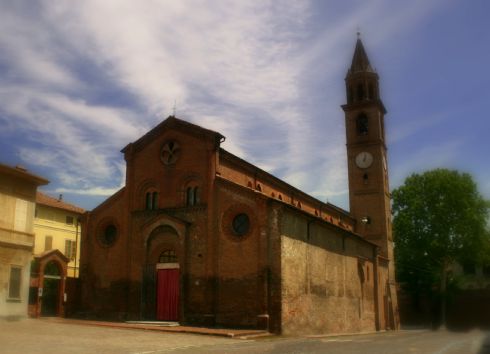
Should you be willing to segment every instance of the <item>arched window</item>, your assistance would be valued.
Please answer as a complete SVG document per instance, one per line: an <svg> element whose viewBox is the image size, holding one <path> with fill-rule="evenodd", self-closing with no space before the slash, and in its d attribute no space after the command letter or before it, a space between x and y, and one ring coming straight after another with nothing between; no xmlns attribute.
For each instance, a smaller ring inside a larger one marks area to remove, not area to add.
<svg viewBox="0 0 490 354"><path fill-rule="evenodd" d="M177 262L177 258L176 254L174 250L164 250L160 255L158 261L160 263L175 263Z"/></svg>
<svg viewBox="0 0 490 354"><path fill-rule="evenodd" d="M363 182L366 186L367 185L369 181L369 177L367 173L364 173L363 178Z"/></svg>
<svg viewBox="0 0 490 354"><path fill-rule="evenodd" d="M158 209L158 194L157 192L153 192L152 195L152 209L154 210Z"/></svg>
<svg viewBox="0 0 490 354"><path fill-rule="evenodd" d="M261 185L258 183L256 185L256 190L258 191L262 191Z"/></svg>
<svg viewBox="0 0 490 354"><path fill-rule="evenodd" d="M195 186L188 186L186 190L186 205L189 206L193 206L198 204L200 200L200 192L199 187Z"/></svg>
<svg viewBox="0 0 490 354"><path fill-rule="evenodd" d="M364 87L362 83L359 83L357 87L357 100L360 101L364 99L365 97Z"/></svg>
<svg viewBox="0 0 490 354"><path fill-rule="evenodd" d="M187 206L191 206L193 205L194 197L194 188L192 187L187 187L186 194L186 204Z"/></svg>
<svg viewBox="0 0 490 354"><path fill-rule="evenodd" d="M371 100L375 98L374 95L374 90L373 85L371 82L368 86L368 98Z"/></svg>
<svg viewBox="0 0 490 354"><path fill-rule="evenodd" d="M356 127L358 135L366 135L368 134L369 120L366 114L362 113L357 117L356 123Z"/></svg>
<svg viewBox="0 0 490 354"><path fill-rule="evenodd" d="M158 193L156 192L148 192L146 193L145 202L146 200L145 205L146 210L156 210L158 207Z"/></svg>

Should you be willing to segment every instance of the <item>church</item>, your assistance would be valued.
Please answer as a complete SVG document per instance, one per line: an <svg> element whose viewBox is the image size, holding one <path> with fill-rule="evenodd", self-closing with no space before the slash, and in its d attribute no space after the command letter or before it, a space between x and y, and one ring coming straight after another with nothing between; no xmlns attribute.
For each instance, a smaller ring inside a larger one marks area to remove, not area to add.
<svg viewBox="0 0 490 354"><path fill-rule="evenodd" d="M391 329L399 327L394 268L384 115L386 111L379 94L378 75L372 67L362 43L358 37L352 61L345 80L347 101L342 107L345 117L350 212L319 200L223 149L221 145L225 138L219 133L171 116L122 150L127 165L125 186L94 209L84 214L80 266L81 290L81 309L88 317L104 319L176 321L187 325L266 329L272 333L295 334L349 333Z"/></svg>

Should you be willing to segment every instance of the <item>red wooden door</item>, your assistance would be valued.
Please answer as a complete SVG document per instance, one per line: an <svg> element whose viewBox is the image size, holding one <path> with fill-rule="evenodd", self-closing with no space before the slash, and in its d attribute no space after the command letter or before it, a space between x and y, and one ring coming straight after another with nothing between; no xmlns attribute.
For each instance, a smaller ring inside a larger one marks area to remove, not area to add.
<svg viewBox="0 0 490 354"><path fill-rule="evenodd" d="M178 321L179 295L179 269L157 269L157 320L174 321Z"/></svg>

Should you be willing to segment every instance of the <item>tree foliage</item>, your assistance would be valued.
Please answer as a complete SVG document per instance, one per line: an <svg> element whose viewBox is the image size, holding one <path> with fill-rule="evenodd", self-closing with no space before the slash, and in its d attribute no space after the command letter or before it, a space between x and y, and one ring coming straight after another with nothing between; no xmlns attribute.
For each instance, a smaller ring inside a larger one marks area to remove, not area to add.
<svg viewBox="0 0 490 354"><path fill-rule="evenodd" d="M438 169L419 174L414 174L407 178L404 184L392 192L394 217L393 228L395 243L395 256L398 281L406 284L414 292L429 292L435 288L444 293L445 283L441 285L449 266L455 262L481 262L484 258L488 243L487 221L489 206L479 193L475 183L469 174L445 169Z"/></svg>

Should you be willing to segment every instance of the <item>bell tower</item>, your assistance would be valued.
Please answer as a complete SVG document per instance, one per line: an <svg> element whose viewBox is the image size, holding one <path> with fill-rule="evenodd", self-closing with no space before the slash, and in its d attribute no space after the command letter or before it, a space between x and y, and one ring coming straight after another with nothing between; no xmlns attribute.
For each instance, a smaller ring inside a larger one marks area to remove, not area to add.
<svg viewBox="0 0 490 354"><path fill-rule="evenodd" d="M399 325L394 263L390 197L387 164L387 151L385 135L384 118L386 110L380 97L378 75L371 65L358 32L354 54L350 68L345 79L347 96L347 103L342 106L345 113L350 211L357 221L355 231L379 247L379 254L382 258L377 257L376 262L382 261L385 270L378 274L386 281L380 282L381 287L377 291L377 308L382 310L383 316L377 319L377 327L397 329Z"/></svg>
<svg viewBox="0 0 490 354"><path fill-rule="evenodd" d="M358 37L351 65L346 77L347 104L342 106L345 113L348 169L350 212L357 219L356 231L379 246L381 255L393 262L393 246L391 226L391 217L387 162L387 151L384 124L384 117L386 110L380 97L378 75L371 65L358 32Z"/></svg>

